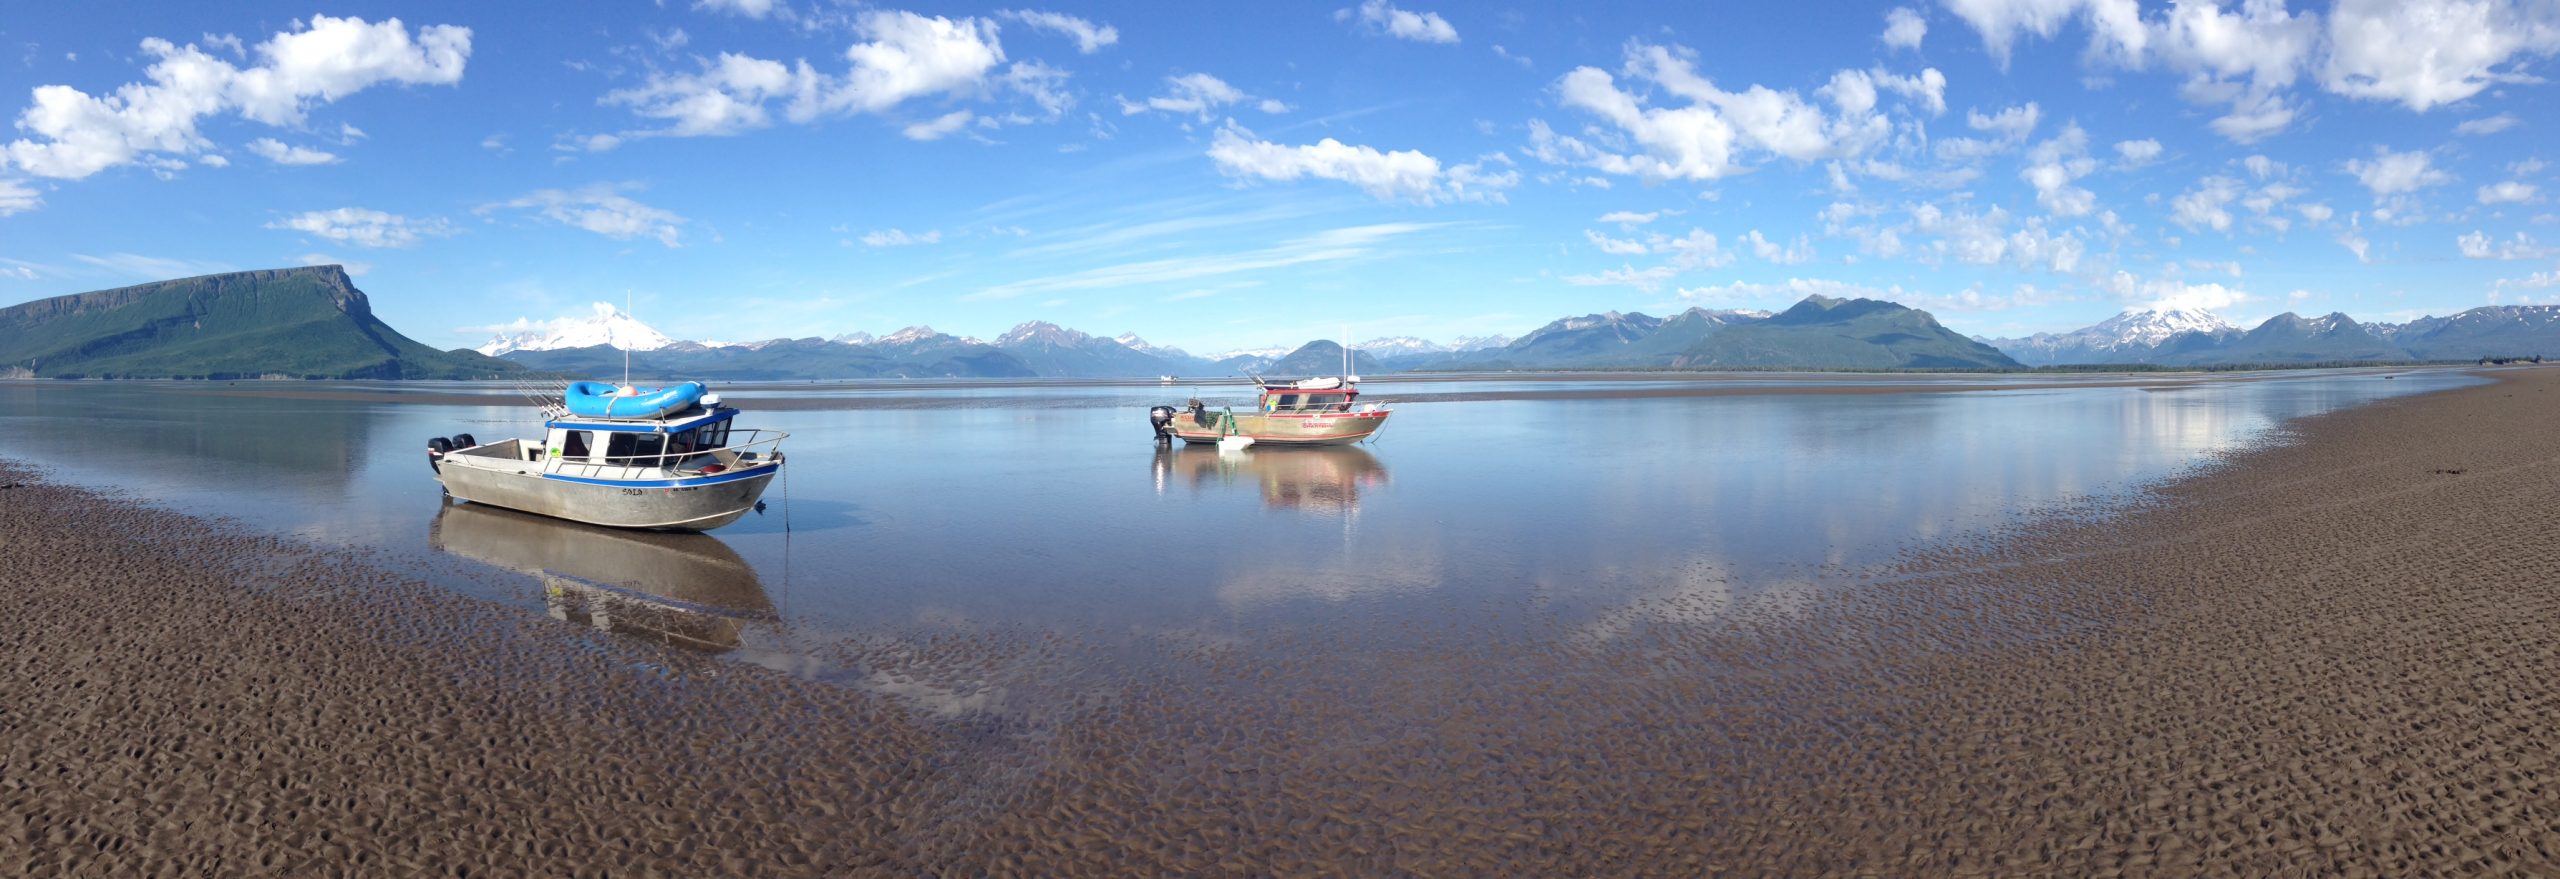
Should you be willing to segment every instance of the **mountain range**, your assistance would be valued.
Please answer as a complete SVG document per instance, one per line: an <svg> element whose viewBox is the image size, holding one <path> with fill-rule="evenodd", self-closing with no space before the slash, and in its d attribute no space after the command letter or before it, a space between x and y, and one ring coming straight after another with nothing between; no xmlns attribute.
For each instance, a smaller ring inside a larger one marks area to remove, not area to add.
<svg viewBox="0 0 2560 879"><path fill-rule="evenodd" d="M247 378L485 378L535 371L577 375L618 375L627 356L635 376L721 380L785 380L884 377L1112 377L1330 374L1345 368L1344 350L1333 341L1198 356L1127 334L1103 338L1039 320L1020 324L990 342L915 326L877 337L865 333L733 343L677 340L610 306L598 305L592 317L540 326L523 325L475 350L438 351L409 339L376 319L364 295L336 265L210 275L44 299L0 310L0 377ZM1812 296L1781 312L1693 308L1665 317L1615 311L1561 318L1515 339L1489 336L1440 344L1413 337L1378 338L1353 349L1347 363L1354 373L1568 369L1999 369L2078 364L2186 367L2468 360L2560 354L2560 306L2490 306L2402 323L2360 323L2343 314L2308 317L2284 313L2246 330L2203 311L2135 309L2080 330L2010 339L1966 338L1943 327L1929 313L1886 301Z"/></svg>
<svg viewBox="0 0 2560 879"><path fill-rule="evenodd" d="M473 379L521 374L520 366L467 350L439 351L403 336L373 316L369 301L339 265L325 265L201 276L49 298L0 309L0 377L229 379L266 377L388 379Z"/></svg>
<svg viewBox="0 0 2560 879"><path fill-rule="evenodd" d="M2560 355L2560 306L2507 305L2477 307L2449 317L2424 317L2404 324L2360 323L2340 312L2312 318L2283 313L2245 330L2205 312L2133 309L2095 325L2074 332L2009 339L1977 339L2000 349L2029 366L2076 364L2105 365L2153 364L2170 366L2293 365L2314 363L2452 361Z"/></svg>

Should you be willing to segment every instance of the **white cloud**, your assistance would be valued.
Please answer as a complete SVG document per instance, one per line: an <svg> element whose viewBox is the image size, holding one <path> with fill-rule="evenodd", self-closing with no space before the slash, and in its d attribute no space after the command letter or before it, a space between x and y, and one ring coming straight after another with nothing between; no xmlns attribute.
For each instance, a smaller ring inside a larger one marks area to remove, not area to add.
<svg viewBox="0 0 2560 879"><path fill-rule="evenodd" d="M452 235L452 224L440 218L415 219L376 210L347 207L325 211L309 211L267 224L267 228L295 230L334 241L375 248L403 248L413 246L423 237Z"/></svg>
<svg viewBox="0 0 2560 879"><path fill-rule="evenodd" d="M1623 239L1615 239L1593 230L1585 230L1586 237L1593 245L1604 253L1615 255L1640 255L1650 252L1642 241Z"/></svg>
<svg viewBox="0 0 2560 879"><path fill-rule="evenodd" d="M2127 166L2137 166L2147 164L2162 154L2163 146L2155 139L2143 139L2116 142L2114 148L2120 158Z"/></svg>
<svg viewBox="0 0 2560 879"><path fill-rule="evenodd" d="M1218 129L1208 154L1226 175L1284 181L1310 177L1348 182L1382 200L1403 199L1426 205L1444 201L1501 201L1503 190L1518 183L1518 172L1488 172L1485 164L1508 164L1510 160L1496 153L1482 162L1450 168L1444 176L1439 160L1414 150L1381 151L1367 146L1351 146L1328 137L1312 145L1286 145L1260 140L1231 120Z"/></svg>
<svg viewBox="0 0 2560 879"><path fill-rule="evenodd" d="M1365 29L1397 38L1421 42L1448 44L1459 42L1459 37L1453 26L1436 13L1407 11L1391 5L1384 0L1366 0L1357 10L1347 9L1338 10L1335 15L1336 21L1347 21L1356 18Z"/></svg>
<svg viewBox="0 0 2560 879"><path fill-rule="evenodd" d="M197 157L197 163L206 167L224 168L229 167L230 161L228 157L218 154L209 153Z"/></svg>
<svg viewBox="0 0 2560 879"><path fill-rule="evenodd" d="M2526 233L2519 231L2510 239L2494 242L2483 232L2476 230L2457 237L2457 244L2463 256L2474 259L2515 260L2545 258L2552 255L2552 251L2542 247Z"/></svg>
<svg viewBox="0 0 2560 879"><path fill-rule="evenodd" d="M2397 102L2417 112L2469 98L2497 82L2535 81L2514 68L2496 69L2526 54L2548 55L2560 49L2560 8L2533 0L2340 0L2329 16L2327 62L2321 73L2323 85L2335 92L2356 97Z"/></svg>
<svg viewBox="0 0 2560 879"><path fill-rule="evenodd" d="M976 117L972 110L960 109L928 121L911 124L902 129L902 134L909 139L924 141L938 140L969 125Z"/></svg>
<svg viewBox="0 0 2560 879"><path fill-rule="evenodd" d="M1981 37L1988 52L2003 69L2007 67L2012 46L2019 36L2053 37L2069 21L2086 17L2091 31L2091 53L2138 57L2150 38L2140 19L2136 0L1941 0L1951 12L1971 26Z"/></svg>
<svg viewBox="0 0 2560 879"><path fill-rule="evenodd" d="M2072 185L2074 181L2096 171L2098 162L2087 156L2088 135L2075 123L2071 123L2057 136L2038 145L2029 155L2029 164L2019 175L2036 189L2039 204L2052 214L2061 217L2085 216L2095 211L2095 194L2087 189Z"/></svg>
<svg viewBox="0 0 2560 879"><path fill-rule="evenodd" d="M43 205L41 194L25 185L22 181L0 178L0 217L33 210Z"/></svg>
<svg viewBox="0 0 2560 879"><path fill-rule="evenodd" d="M1534 69L1534 63L1532 59L1526 56L1516 54L1500 44L1496 44L1491 47L1493 52L1496 56L1519 65L1524 69Z"/></svg>
<svg viewBox="0 0 2560 879"><path fill-rule="evenodd" d="M274 126L299 126L313 106L336 101L377 84L448 85L459 82L470 51L470 29L442 24L420 28L414 35L396 19L375 24L359 19L317 15L299 30L282 32L254 47L260 62L243 70L191 44L181 47L156 37L141 41L142 52L157 59L146 71L149 82L124 84L111 94L96 97L64 84L34 88L33 104L20 114L16 127L34 137L12 141L5 148L6 158L25 172L39 176L76 179L157 154L192 155L212 146L197 128L203 118L233 112L248 120Z"/></svg>
<svg viewBox="0 0 2560 879"><path fill-rule="evenodd" d="M1650 223L1669 213L1677 212L1660 211L1646 212L1615 211L1600 216L1595 222L1619 224L1623 227Z"/></svg>
<svg viewBox="0 0 2560 879"><path fill-rule="evenodd" d="M339 157L329 152L304 147L287 145L272 138L260 138L246 145L251 152L278 164L289 165L310 165L331 164L341 161Z"/></svg>
<svg viewBox="0 0 2560 879"><path fill-rule="evenodd" d="M2431 155L2424 151L2395 152L2378 146L2373 160L2350 160L2345 163L2346 170L2353 175L2379 199L2392 195L2413 192L2418 189L2450 182L2454 178L2449 174L2431 167Z"/></svg>
<svg viewBox="0 0 2560 879"><path fill-rule="evenodd" d="M1766 239L1760 231L1755 229L1745 234L1740 240L1748 244L1755 255L1761 259L1775 264L1790 265L1808 262L1814 257L1814 251L1807 237L1800 235L1792 242L1784 245Z"/></svg>
<svg viewBox="0 0 2560 879"><path fill-rule="evenodd" d="M2493 185L2480 187L2477 192L2478 201L2483 204L2518 204L2532 202L2535 198L2539 189L2534 185L2516 181L2505 181Z"/></svg>
<svg viewBox="0 0 2560 879"><path fill-rule="evenodd" d="M1066 72L1029 60L1006 66L996 23L989 19L929 17L910 12L871 9L858 15L853 28L864 39L845 50L848 68L841 76L823 73L804 60L791 64L726 52L691 73L652 73L641 86L607 93L601 103L628 106L641 117L664 120L666 127L624 135L683 136L727 135L771 125L772 105L779 104L783 118L803 124L829 115L882 114L910 100L927 97L976 98L1003 92L1017 93L1035 103L1050 119L1061 115L1074 101L1062 87Z"/></svg>
<svg viewBox="0 0 2560 879"><path fill-rule="evenodd" d="M863 244L870 247L885 247L938 244L942 237L939 230L932 230L921 233L910 233L900 229L892 229L874 231L866 234L860 239Z"/></svg>
<svg viewBox="0 0 2560 879"><path fill-rule="evenodd" d="M743 16L754 19L762 19L773 12L776 6L775 0L697 0L693 7L698 10L709 10Z"/></svg>
<svg viewBox="0 0 2560 879"><path fill-rule="evenodd" d="M2455 134L2465 136L2483 136L2503 132L2521 124L2521 120L2510 114L2501 113L2497 115L2464 121L2456 126Z"/></svg>
<svg viewBox="0 0 2560 879"><path fill-rule="evenodd" d="M1179 76L1166 76L1167 92L1141 102L1119 101L1124 115L1133 115L1151 110L1194 115L1205 121L1213 117L1219 108L1246 100L1251 96L1215 76L1205 73L1192 73Z"/></svg>
<svg viewBox="0 0 2560 879"><path fill-rule="evenodd" d="M1697 72L1693 50L1632 42L1626 47L1624 73L1633 87L1650 87L1687 102L1687 106L1646 106L1646 97L1620 88L1618 80L1606 71L1586 66L1570 71L1555 84L1562 105L1594 114L1617 129L1592 133L1588 139L1558 134L1541 120L1531 120L1532 154L1551 163L1589 166L1605 173L1660 179L1713 180L1741 171L1745 153L1755 150L1802 162L1862 153L1886 141L1892 124L1875 109L1880 88L1943 107L1944 78L1933 69L1908 79L1861 71L1842 71L1817 92L1833 104L1837 115L1824 112L1795 93L1754 86L1738 93L1721 90ZM1620 153L1622 139L1636 151Z"/></svg>
<svg viewBox="0 0 2560 879"><path fill-rule="evenodd" d="M1042 11L1006 10L999 13L1003 17L1022 22L1036 29L1048 31L1069 37L1076 42L1080 53L1090 55L1116 43L1119 35L1115 27L1107 25L1098 25L1085 19L1065 14Z"/></svg>
<svg viewBox="0 0 2560 879"><path fill-rule="evenodd" d="M477 212L485 214L499 208L535 210L544 218L616 239L627 239L644 236L654 238L667 247L677 247L685 219L671 212L643 204L619 193L616 187L606 184L595 184L576 190L542 189L511 201L482 207Z"/></svg>
<svg viewBox="0 0 2560 879"><path fill-rule="evenodd" d="M2142 306L2157 310L2218 311L2238 306L2253 299L2247 292L2217 283L2191 284L2172 279L2156 279L2139 286L2137 295L2144 301Z"/></svg>
<svg viewBox="0 0 2560 879"><path fill-rule="evenodd" d="M2310 222L2314 224L2326 223L2334 214L2333 209L2323 203L2311 203L2297 206L2296 210Z"/></svg>
<svg viewBox="0 0 2560 879"><path fill-rule="evenodd" d="M372 267L370 263L347 261L329 255L317 253L306 253L295 258L299 263L306 266L339 265L348 275L360 277L369 273Z"/></svg>
<svg viewBox="0 0 2560 879"><path fill-rule="evenodd" d="M1917 50L1921 45L1927 31L1927 23L1917 12L1908 7L1896 7L1886 14L1887 25L1880 38L1889 47Z"/></svg>
<svg viewBox="0 0 2560 879"><path fill-rule="evenodd" d="M2212 175L2201 180L2196 189L2183 193L2172 200L2172 220L2190 230L2208 227L2217 231L2228 231L2234 219L2227 207L2243 193L2240 180L2220 175Z"/></svg>
<svg viewBox="0 0 2560 879"><path fill-rule="evenodd" d="M2228 103L2230 111L2210 124L2215 131L2236 142L2252 143L2284 130L2296 115L2281 93L2294 83L2312 56L2319 39L2317 14L2289 14L2280 2L2261 2L2248 2L2232 13L2213 3L2183 3L2173 6L2152 32L2150 45L2169 66L2190 76L2183 93L2190 101L2202 104Z"/></svg>

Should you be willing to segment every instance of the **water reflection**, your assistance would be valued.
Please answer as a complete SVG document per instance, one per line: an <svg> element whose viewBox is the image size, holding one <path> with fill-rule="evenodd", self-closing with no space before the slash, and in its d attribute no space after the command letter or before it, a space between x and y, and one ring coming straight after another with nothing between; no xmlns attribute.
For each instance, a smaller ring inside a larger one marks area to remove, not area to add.
<svg viewBox="0 0 2560 879"><path fill-rule="evenodd" d="M1345 514L1357 512L1361 492L1387 483L1386 467L1368 451L1351 445L1292 449L1247 450L1224 452L1205 447L1158 447L1154 461L1155 487L1161 495L1173 484L1184 484L1197 493L1213 485L1233 485L1242 480L1258 485L1266 507L1322 514Z"/></svg>
<svg viewBox="0 0 2560 879"><path fill-rule="evenodd" d="M554 618L661 643L706 652L724 652L739 647L746 624L777 620L775 610L752 566L720 540L703 534L667 534L606 529L447 499L431 525L428 542L438 550L536 576L544 583L546 607Z"/></svg>

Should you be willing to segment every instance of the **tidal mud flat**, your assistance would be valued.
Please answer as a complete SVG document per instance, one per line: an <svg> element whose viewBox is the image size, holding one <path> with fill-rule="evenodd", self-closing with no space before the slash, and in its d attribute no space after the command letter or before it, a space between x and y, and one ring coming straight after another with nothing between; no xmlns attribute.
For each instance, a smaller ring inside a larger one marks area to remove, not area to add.
<svg viewBox="0 0 2560 879"><path fill-rule="evenodd" d="M2390 400L2294 423L2295 442L2235 455L2128 508L2048 523L1783 595L1734 596L1709 584L1677 584L1602 619L1543 618L1538 607L1465 609L1386 653L1347 651L1326 631L1278 632L1250 648L1167 639L1150 660L1069 681L1037 716L925 708L890 689L839 687L602 635L386 573L360 556L262 536L0 471L0 681L0 873L218 875L298 873L837 875L1993 875L2546 874L2560 867L2560 757L2551 728L2560 681L2560 375L2503 371L2495 384ZM995 665L1053 648L1043 633L845 647L844 662L896 677Z"/></svg>

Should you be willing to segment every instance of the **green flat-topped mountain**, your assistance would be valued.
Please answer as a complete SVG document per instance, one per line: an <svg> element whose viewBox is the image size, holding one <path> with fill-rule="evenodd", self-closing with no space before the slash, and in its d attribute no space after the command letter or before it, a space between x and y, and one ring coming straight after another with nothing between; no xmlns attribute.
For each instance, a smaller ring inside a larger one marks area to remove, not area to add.
<svg viewBox="0 0 2560 879"><path fill-rule="evenodd" d="M41 377L166 378L258 378L461 379L505 376L522 372L521 367L466 350L442 352L407 338L377 319L340 265L327 265L209 275L50 298L0 309L0 372Z"/></svg>
<svg viewBox="0 0 2560 879"><path fill-rule="evenodd" d="M2019 364L1996 349L1947 330L1927 313L1889 302L1866 299L1835 299L1816 295L1771 318L1730 326L1697 341L1676 365L1687 368L1819 368L1998 369L2017 368Z"/></svg>

